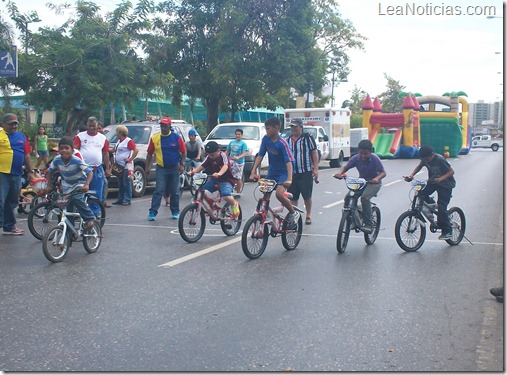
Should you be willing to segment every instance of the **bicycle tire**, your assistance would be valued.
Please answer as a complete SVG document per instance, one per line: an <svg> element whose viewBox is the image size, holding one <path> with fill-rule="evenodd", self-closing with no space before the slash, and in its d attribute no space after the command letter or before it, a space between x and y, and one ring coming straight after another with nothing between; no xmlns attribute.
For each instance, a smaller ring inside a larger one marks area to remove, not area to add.
<svg viewBox="0 0 507 375"><path fill-rule="evenodd" d="M198 208L200 207L194 203L185 207L180 213L178 221L178 228L180 235L182 239L189 243L193 243L198 241L203 235L205 230L206 224L205 215L203 210Z"/></svg>
<svg viewBox="0 0 507 375"><path fill-rule="evenodd" d="M89 197L87 201L88 205L92 204L90 203L95 203L99 205L100 209L100 218L97 218L98 221L101 228L104 226L106 219L106 209L103 202L99 199L95 197L91 196L92 197Z"/></svg>
<svg viewBox="0 0 507 375"><path fill-rule="evenodd" d="M298 245L302 237L303 223L302 215L297 215L299 216L297 222L297 227L295 231L291 230L283 229L281 236L282 243L285 249L290 251L295 249ZM286 215L284 226L285 226L287 222L289 213Z"/></svg>
<svg viewBox="0 0 507 375"><path fill-rule="evenodd" d="M262 219L261 215L255 215L249 218L244 227L241 244L242 244L242 249L245 255L250 259L257 259L262 255L266 248L269 234L268 230L268 226L266 223L262 229Z"/></svg>
<svg viewBox="0 0 507 375"><path fill-rule="evenodd" d="M29 212L27 220L28 227L31 234L38 240L42 240L45 234L56 225L57 225L61 218L61 211L57 208L54 205L51 201L46 201L37 205Z"/></svg>
<svg viewBox="0 0 507 375"><path fill-rule="evenodd" d="M241 226L242 220L242 212L241 207L238 202L239 215L236 219L232 217L232 210L230 205L226 209L225 216L224 220L220 220L220 224L223 232L228 236L232 236L236 234L239 230Z"/></svg>
<svg viewBox="0 0 507 375"><path fill-rule="evenodd" d="M381 214L380 210L377 206L373 206L372 209L372 233L366 234L368 233L364 233L364 238L365 242L369 245L373 244L376 240L378 236L380 228L381 222Z"/></svg>
<svg viewBox="0 0 507 375"><path fill-rule="evenodd" d="M102 230L99 222L95 221L92 228L84 231L83 236L83 245L85 249L88 253L95 253L99 248L101 243L102 237Z"/></svg>
<svg viewBox="0 0 507 375"><path fill-rule="evenodd" d="M35 205L36 194L31 191L30 191L23 193L23 194L20 198L20 203L18 207L19 208L18 212L28 215L31 210Z"/></svg>
<svg viewBox="0 0 507 375"><path fill-rule="evenodd" d="M343 211L341 219L339 224L337 236L336 246L338 253L343 253L347 246L350 233L351 220L350 211Z"/></svg>
<svg viewBox="0 0 507 375"><path fill-rule="evenodd" d="M417 213L414 211L406 211L400 215L395 225L395 237L398 244L404 251L409 252L417 251L424 243L426 235L426 226L417 219Z"/></svg>
<svg viewBox="0 0 507 375"><path fill-rule="evenodd" d="M45 233L42 242L43 253L48 260L54 263L61 262L66 256L70 246L70 242L66 233L64 241L62 246L57 244L63 234L63 227L59 225L54 227Z"/></svg>
<svg viewBox="0 0 507 375"><path fill-rule="evenodd" d="M457 207L453 207L448 210L448 214L452 227L452 238L445 241L452 246L458 245L464 237L465 232L466 228L466 222L465 215L462 209Z"/></svg>

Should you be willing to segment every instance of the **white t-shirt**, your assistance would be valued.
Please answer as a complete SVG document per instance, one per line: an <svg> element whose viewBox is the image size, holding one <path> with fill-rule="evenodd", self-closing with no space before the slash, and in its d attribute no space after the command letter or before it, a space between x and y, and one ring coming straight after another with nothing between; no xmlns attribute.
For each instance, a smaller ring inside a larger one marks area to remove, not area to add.
<svg viewBox="0 0 507 375"><path fill-rule="evenodd" d="M77 134L74 142L77 148L80 152L82 156L85 163L93 167L100 166L103 160L103 151L109 151L108 141L104 135L100 133L92 136L86 131Z"/></svg>

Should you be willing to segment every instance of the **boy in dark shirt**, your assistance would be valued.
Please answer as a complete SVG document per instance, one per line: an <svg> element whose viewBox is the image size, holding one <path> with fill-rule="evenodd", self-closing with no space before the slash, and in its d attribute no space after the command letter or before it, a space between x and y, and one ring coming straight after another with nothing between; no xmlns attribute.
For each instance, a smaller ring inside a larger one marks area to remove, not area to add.
<svg viewBox="0 0 507 375"><path fill-rule="evenodd" d="M438 196L438 212L437 217L438 223L442 230L441 236L438 238L444 240L452 238L452 229L447 210L448 205L452 196L452 190L455 186L456 182L453 176L454 172L450 165L444 157L435 153L431 146L427 145L422 145L419 151L419 156L421 160L420 164L415 168L410 176L405 180L411 181L418 172L425 166L428 170L428 175L429 179L428 184L425 189L419 193L424 196L426 202L428 196L437 190Z"/></svg>

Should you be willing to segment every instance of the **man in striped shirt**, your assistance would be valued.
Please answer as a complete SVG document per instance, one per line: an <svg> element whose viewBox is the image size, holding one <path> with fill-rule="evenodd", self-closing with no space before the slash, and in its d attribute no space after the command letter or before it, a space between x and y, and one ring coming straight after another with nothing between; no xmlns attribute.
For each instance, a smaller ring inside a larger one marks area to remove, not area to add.
<svg viewBox="0 0 507 375"><path fill-rule="evenodd" d="M290 122L291 131L291 135L288 140L289 146L294 158L293 180L291 185L288 190L292 194L293 198L290 203L297 205L299 197L301 194L304 201L306 212L306 219L305 223L308 225L312 223L311 217L313 184L314 180L318 181L318 152L315 140L311 135L303 132L303 123L301 119L295 118Z"/></svg>

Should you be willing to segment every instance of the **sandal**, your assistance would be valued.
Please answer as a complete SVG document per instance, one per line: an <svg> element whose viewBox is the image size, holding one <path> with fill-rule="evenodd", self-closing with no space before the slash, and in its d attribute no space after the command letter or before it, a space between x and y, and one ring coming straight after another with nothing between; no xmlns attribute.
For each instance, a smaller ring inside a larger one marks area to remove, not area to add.
<svg viewBox="0 0 507 375"><path fill-rule="evenodd" d="M308 225L312 224L312 222L311 218L306 218L305 224Z"/></svg>

